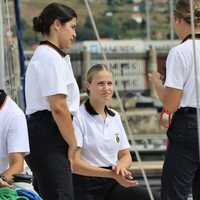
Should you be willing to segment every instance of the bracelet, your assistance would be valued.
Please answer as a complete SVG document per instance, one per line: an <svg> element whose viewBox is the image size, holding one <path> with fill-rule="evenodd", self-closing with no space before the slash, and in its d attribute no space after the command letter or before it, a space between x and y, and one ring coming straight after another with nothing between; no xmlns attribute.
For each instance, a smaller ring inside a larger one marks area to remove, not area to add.
<svg viewBox="0 0 200 200"><path fill-rule="evenodd" d="M4 181L7 182L8 181L6 177L2 174L0 174L0 178Z"/></svg>

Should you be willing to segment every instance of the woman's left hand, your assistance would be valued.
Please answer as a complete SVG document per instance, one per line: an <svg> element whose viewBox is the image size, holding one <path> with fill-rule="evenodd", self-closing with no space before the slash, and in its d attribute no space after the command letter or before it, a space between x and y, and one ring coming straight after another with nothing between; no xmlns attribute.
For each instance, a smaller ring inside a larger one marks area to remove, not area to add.
<svg viewBox="0 0 200 200"><path fill-rule="evenodd" d="M127 179L132 179L132 176L130 171L123 167L118 163L117 165L113 165L112 168L112 172L113 170L116 174L120 174L124 177L129 178Z"/></svg>

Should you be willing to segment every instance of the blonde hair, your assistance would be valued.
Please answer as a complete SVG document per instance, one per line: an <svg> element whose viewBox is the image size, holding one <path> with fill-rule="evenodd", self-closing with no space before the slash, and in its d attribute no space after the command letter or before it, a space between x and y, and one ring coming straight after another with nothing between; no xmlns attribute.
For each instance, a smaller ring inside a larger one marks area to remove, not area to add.
<svg viewBox="0 0 200 200"><path fill-rule="evenodd" d="M93 79L93 75L97 72L104 71L110 72L112 75L113 77L113 73L106 65L102 64L97 64L93 66L88 70L87 75L87 82L90 83L91 83ZM86 91L89 96L90 92L89 91L86 87Z"/></svg>
<svg viewBox="0 0 200 200"><path fill-rule="evenodd" d="M174 15L175 17L184 19L188 24L191 24L191 20L190 5L190 0L177 0L175 6L174 11ZM200 25L200 1L198 0L193 0L193 4L194 18L194 23L195 27L199 27Z"/></svg>

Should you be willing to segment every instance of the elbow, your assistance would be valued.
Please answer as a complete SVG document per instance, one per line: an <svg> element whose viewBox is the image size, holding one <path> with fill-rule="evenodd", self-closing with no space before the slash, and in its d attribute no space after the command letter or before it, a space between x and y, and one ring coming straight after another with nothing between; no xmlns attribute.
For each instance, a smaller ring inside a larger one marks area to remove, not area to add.
<svg viewBox="0 0 200 200"><path fill-rule="evenodd" d="M62 105L58 104L56 105L55 105L52 107L51 108L52 113L56 114L57 115L61 115L66 114L64 112L65 110Z"/></svg>

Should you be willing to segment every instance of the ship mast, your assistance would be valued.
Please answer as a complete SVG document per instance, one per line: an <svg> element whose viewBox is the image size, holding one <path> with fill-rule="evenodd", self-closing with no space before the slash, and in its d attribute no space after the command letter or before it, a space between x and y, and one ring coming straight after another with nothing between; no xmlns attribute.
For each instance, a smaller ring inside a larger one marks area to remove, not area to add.
<svg viewBox="0 0 200 200"><path fill-rule="evenodd" d="M0 28L1 26L0 31L0 89L5 89L5 59L4 54L5 56L4 49L4 32L3 17L3 1L0 1Z"/></svg>

